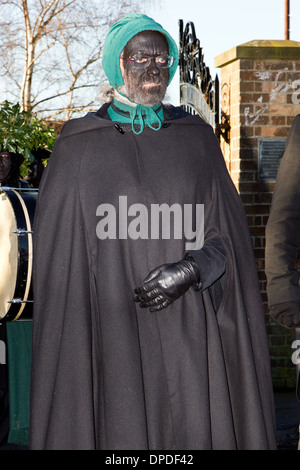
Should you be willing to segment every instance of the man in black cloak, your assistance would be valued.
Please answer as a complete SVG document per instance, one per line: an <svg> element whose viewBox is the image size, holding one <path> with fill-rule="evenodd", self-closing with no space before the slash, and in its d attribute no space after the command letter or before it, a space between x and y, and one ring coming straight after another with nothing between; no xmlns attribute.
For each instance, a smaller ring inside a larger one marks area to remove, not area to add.
<svg viewBox="0 0 300 470"><path fill-rule="evenodd" d="M297 268L297 262L299 258L300 242L300 113L294 119L288 135L284 154L281 160L276 179L270 214L266 228L265 269L267 280L268 305L270 309L270 315L273 320L286 328L295 328L296 340L300 341L300 291L299 274ZM300 363L296 362L296 396L300 402ZM297 449L300 450L300 436Z"/></svg>
<svg viewBox="0 0 300 470"><path fill-rule="evenodd" d="M31 404L31 449L116 449L120 450L231 449L276 449L272 387L266 333L254 259L246 220L240 200L227 171L219 145L211 127L198 116L189 115L180 108L162 104L167 87L176 72L178 52L175 42L161 26L147 16L134 14L119 20L109 31L103 51L103 66L113 89L113 101L105 104L96 112L66 123L42 178L35 217L34 238L34 299Z"/></svg>
<svg viewBox="0 0 300 470"><path fill-rule="evenodd" d="M285 151L278 170L270 214L266 228L266 248L265 261L266 269L268 302L271 318L286 328L300 327L300 292L299 277L296 267L298 253L300 246L300 115L297 115L294 119L288 135Z"/></svg>

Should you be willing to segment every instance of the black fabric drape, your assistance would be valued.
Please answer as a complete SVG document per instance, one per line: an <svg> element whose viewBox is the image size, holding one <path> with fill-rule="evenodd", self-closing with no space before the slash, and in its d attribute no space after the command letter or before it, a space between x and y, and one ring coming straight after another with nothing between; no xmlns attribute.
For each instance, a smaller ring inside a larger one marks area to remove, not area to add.
<svg viewBox="0 0 300 470"><path fill-rule="evenodd" d="M125 124L122 133L99 113L66 123L42 179L35 217L34 238L34 303L31 402L31 449L271 449L276 447L271 377L266 333L255 265L246 220L240 200L228 174L218 143L211 128L198 117L183 114L176 108L168 108L168 117L159 133L146 128L141 135L135 136ZM150 238L151 207L164 203L169 207L176 204L204 205L204 241L220 239L227 250L226 273L201 293L192 289L162 312L150 314L133 301L133 291L156 265L180 260L186 251L186 237ZM116 236L100 240L97 229L104 207L116 218ZM137 215L147 208L149 237L135 238L128 233L137 234ZM119 205L126 202L125 213ZM122 232L125 224L128 229L127 235Z"/></svg>

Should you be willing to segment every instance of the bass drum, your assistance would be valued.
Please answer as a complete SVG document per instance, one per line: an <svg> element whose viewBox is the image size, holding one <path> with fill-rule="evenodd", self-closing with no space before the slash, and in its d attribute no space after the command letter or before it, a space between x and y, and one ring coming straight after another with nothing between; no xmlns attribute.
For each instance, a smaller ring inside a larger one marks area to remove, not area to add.
<svg viewBox="0 0 300 470"><path fill-rule="evenodd" d="M2 187L0 191L0 303L0 321L14 321L20 319L31 319L33 307L32 288L32 271L33 251L32 230L36 201L38 193L37 189L14 188Z"/></svg>

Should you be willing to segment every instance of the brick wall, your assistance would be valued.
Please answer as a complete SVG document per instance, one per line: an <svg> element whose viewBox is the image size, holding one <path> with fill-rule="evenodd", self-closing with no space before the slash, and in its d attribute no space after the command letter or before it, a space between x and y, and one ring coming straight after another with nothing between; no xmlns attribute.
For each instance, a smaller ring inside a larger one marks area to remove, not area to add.
<svg viewBox="0 0 300 470"><path fill-rule="evenodd" d="M268 314L264 265L265 228L269 213L274 187L274 180L258 179L259 139L285 139L295 115L300 113L300 42L289 41L253 41L234 48L215 58L215 66L221 68L220 92L222 112L230 121L230 133L228 142L221 138L221 146L227 166L244 205L252 238L266 320L271 359L273 382L275 388L287 389L295 386L295 367L291 360L292 350L291 346L294 339L294 330L288 330L272 322Z"/></svg>

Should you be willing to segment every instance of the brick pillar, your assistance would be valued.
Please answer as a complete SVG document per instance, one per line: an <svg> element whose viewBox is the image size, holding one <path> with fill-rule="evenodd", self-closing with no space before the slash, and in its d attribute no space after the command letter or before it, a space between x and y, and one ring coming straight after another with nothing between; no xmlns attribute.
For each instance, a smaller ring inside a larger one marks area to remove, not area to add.
<svg viewBox="0 0 300 470"><path fill-rule="evenodd" d="M295 386L295 367L290 358L294 351L291 347L294 337L294 331L286 329L274 324L268 315L266 289L266 281L264 267L265 228L269 213L276 177L268 176L269 165L273 166L270 173L276 172L275 155L283 146L293 119L300 111L300 42L285 40L272 41L260 40L249 42L233 48L215 58L215 66L221 69L220 89L221 109L230 122L229 138L225 141L221 136L221 146L227 166L244 206L252 239L266 318L272 364L273 383L276 388L289 388ZM262 146L271 148L270 160L264 160Z"/></svg>

